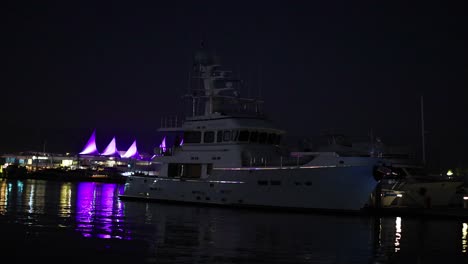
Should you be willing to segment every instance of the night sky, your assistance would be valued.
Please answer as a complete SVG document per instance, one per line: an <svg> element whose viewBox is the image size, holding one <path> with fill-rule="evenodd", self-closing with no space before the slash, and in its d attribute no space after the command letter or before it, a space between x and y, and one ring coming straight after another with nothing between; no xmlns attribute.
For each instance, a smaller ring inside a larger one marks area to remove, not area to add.
<svg viewBox="0 0 468 264"><path fill-rule="evenodd" d="M468 166L468 112L467 19L463 2L374 1L357 5L352 1L138 1L91 2L79 1L12 1L3 4L0 12L2 21L1 54L1 110L0 153L34 150L41 151L45 145L47 152L79 152L95 128L99 151L116 135L118 149L125 151L136 138L140 152L151 152L156 144L156 131L163 117L182 113L182 96L187 89L193 54L203 40L206 46L220 56L223 63L239 75L250 88L242 93L260 97L265 100L265 112L279 127L286 130L292 143L299 138L316 136L327 131L340 132L353 137L367 137L370 130L385 143L421 147L421 111L420 98L424 95L424 106L427 160L432 167Z"/></svg>

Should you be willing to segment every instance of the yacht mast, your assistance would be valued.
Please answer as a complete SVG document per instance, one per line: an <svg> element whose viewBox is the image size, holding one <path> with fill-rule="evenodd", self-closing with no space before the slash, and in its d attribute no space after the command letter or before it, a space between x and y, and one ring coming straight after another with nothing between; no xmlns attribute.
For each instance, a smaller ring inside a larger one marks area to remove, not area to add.
<svg viewBox="0 0 468 264"><path fill-rule="evenodd" d="M422 144L422 161L424 166L426 164L425 149L425 136L424 119L424 105L423 96L421 96L421 126Z"/></svg>
<svg viewBox="0 0 468 264"><path fill-rule="evenodd" d="M194 54L192 68L190 92L185 97L191 98L192 103L192 107L191 111L192 117L199 116L224 115L254 115L258 117L262 115L259 105L263 103L260 99L244 98L240 96L240 90L242 86L242 79L234 77L232 71L226 69L220 64L219 59L215 54L204 49L203 44L202 47Z"/></svg>

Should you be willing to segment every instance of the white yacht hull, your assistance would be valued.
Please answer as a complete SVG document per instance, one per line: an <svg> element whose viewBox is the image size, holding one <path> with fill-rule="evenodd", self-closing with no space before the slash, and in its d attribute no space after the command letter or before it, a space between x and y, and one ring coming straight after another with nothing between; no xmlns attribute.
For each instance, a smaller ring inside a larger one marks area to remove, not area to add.
<svg viewBox="0 0 468 264"><path fill-rule="evenodd" d="M377 182L373 176L373 164L354 166L318 166L287 168L222 168L214 169L212 175L203 179L187 179L159 177L130 176L126 183L124 193L119 196L123 198L134 198L146 200L158 200L178 202L200 203L217 205L259 207L273 207L297 209L309 209L358 211L366 207L371 193L375 190Z"/></svg>

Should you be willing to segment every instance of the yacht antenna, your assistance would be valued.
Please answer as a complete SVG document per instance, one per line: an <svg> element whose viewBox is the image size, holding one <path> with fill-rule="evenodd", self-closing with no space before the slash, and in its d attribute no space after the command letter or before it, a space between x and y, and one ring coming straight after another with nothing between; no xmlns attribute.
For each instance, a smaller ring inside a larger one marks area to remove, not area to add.
<svg viewBox="0 0 468 264"><path fill-rule="evenodd" d="M259 98L260 99L262 99L262 69L261 64L258 64L258 86L259 92L258 90Z"/></svg>
<svg viewBox="0 0 468 264"><path fill-rule="evenodd" d="M421 96L421 126L422 144L422 161L424 166L426 164L425 149L425 136L424 119L424 105L423 96Z"/></svg>

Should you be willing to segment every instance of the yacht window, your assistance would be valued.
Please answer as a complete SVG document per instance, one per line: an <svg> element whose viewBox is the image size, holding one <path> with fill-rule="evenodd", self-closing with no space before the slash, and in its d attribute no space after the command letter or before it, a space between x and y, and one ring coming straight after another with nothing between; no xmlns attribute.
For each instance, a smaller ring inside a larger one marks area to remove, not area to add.
<svg viewBox="0 0 468 264"><path fill-rule="evenodd" d="M258 132L256 131L252 131L250 134L250 142L257 142L258 136Z"/></svg>
<svg viewBox="0 0 468 264"><path fill-rule="evenodd" d="M206 174L209 175L211 174L213 168L213 164L207 164L206 170Z"/></svg>
<svg viewBox="0 0 468 264"><path fill-rule="evenodd" d="M420 168L416 167L412 168L409 167L407 168L406 169L410 175L415 176L428 176L428 174L426 170L424 168Z"/></svg>
<svg viewBox="0 0 468 264"><path fill-rule="evenodd" d="M241 130L243 131L240 131L238 140L242 142L248 141L249 139L249 131L245 130Z"/></svg>
<svg viewBox="0 0 468 264"><path fill-rule="evenodd" d="M204 143L213 143L214 141L214 131L208 131L204 132Z"/></svg>
<svg viewBox="0 0 468 264"><path fill-rule="evenodd" d="M281 136L279 133L276 137L275 145L276 143L276 145L280 145L281 140Z"/></svg>
<svg viewBox="0 0 468 264"><path fill-rule="evenodd" d="M217 131L217 138L216 142L222 142L222 139L223 135L222 131Z"/></svg>
<svg viewBox="0 0 468 264"><path fill-rule="evenodd" d="M394 167L392 168L391 169L391 176L394 177L405 178L403 177L407 176L405 171L402 168Z"/></svg>
<svg viewBox="0 0 468 264"><path fill-rule="evenodd" d="M261 132L260 134L259 132L258 142L261 143L265 143L267 139L267 133L265 132Z"/></svg>
<svg viewBox="0 0 468 264"><path fill-rule="evenodd" d="M179 178L184 175L185 171L185 167L184 164L181 164L172 163L168 164L168 177L174 177Z"/></svg>
<svg viewBox="0 0 468 264"><path fill-rule="evenodd" d="M238 130L234 130L232 131L231 140L233 141L237 141L238 139L239 132Z"/></svg>
<svg viewBox="0 0 468 264"><path fill-rule="evenodd" d="M276 140L276 134L272 133L270 133L269 135L268 133L268 138L267 143L270 144L275 144Z"/></svg>
<svg viewBox="0 0 468 264"><path fill-rule="evenodd" d="M230 141L231 139L231 131L227 130L226 129L223 133L223 141Z"/></svg>
<svg viewBox="0 0 468 264"><path fill-rule="evenodd" d="M182 164L186 167L181 176L187 178L199 178L201 177L201 173L202 165L200 164Z"/></svg>
<svg viewBox="0 0 468 264"><path fill-rule="evenodd" d="M184 143L200 143L201 141L201 132L199 131L185 131L184 134L183 139L184 137Z"/></svg>
<svg viewBox="0 0 468 264"><path fill-rule="evenodd" d="M169 164L168 165L168 177L177 178L200 178L201 176L201 171L202 165L200 164L185 164L175 163L171 163Z"/></svg>

